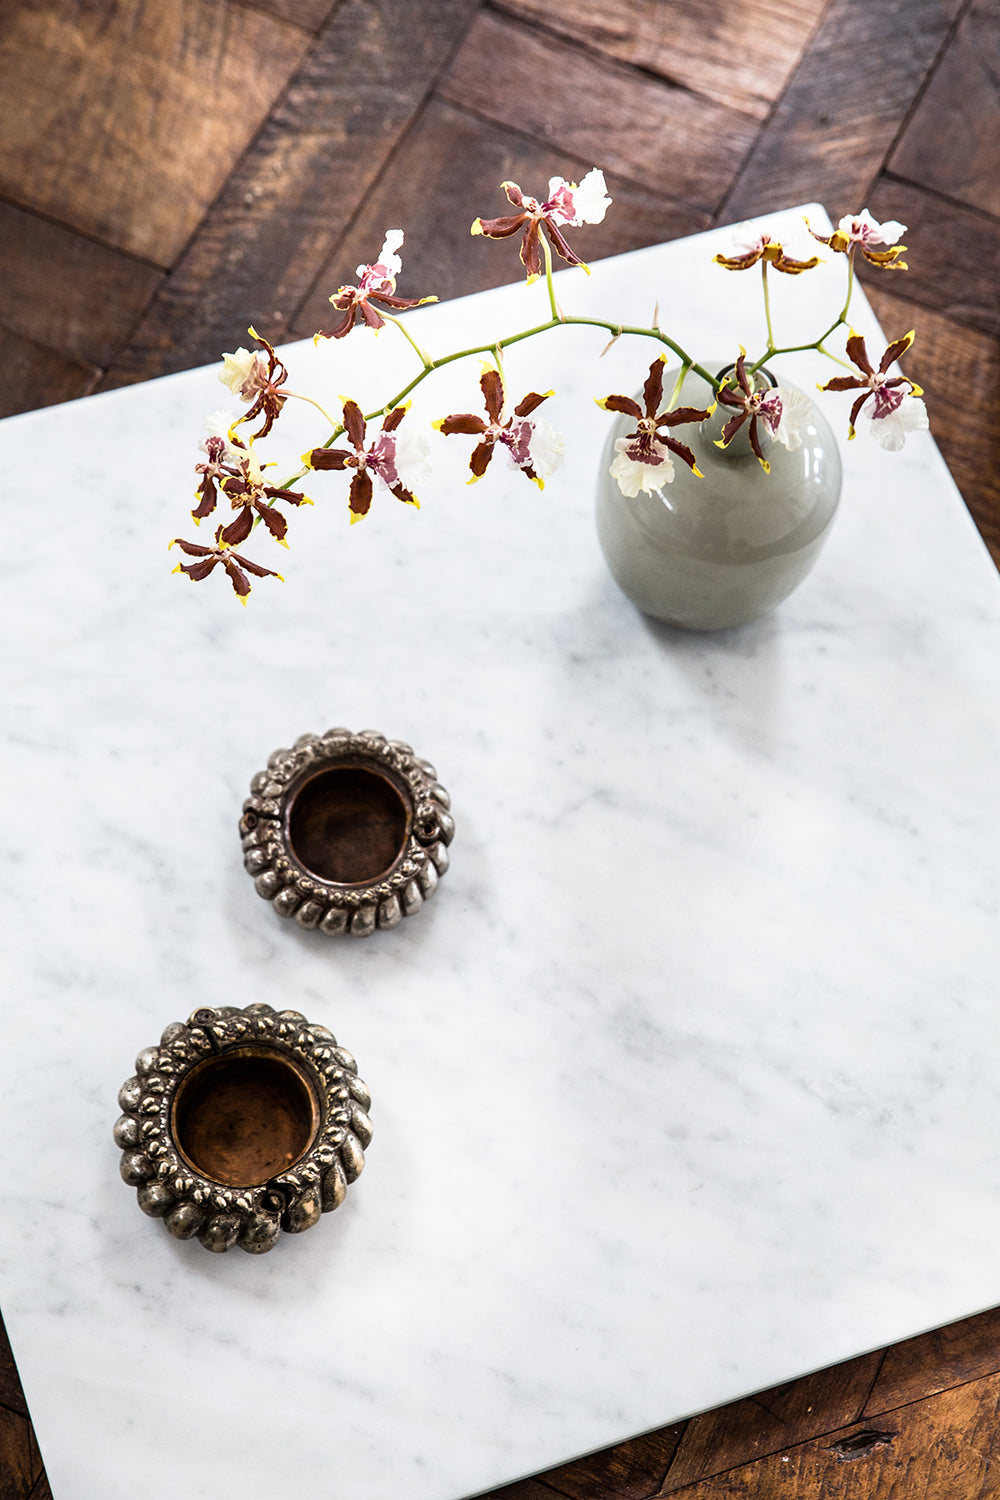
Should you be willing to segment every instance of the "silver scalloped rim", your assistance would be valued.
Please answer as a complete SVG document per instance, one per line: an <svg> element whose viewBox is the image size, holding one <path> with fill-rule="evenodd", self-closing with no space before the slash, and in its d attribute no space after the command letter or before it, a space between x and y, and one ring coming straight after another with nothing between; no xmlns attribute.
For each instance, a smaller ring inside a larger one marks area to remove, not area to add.
<svg viewBox="0 0 1000 1500"><path fill-rule="evenodd" d="M455 833L448 794L437 780L434 766L415 755L411 746L368 729L357 733L336 727L323 735L305 734L289 749L278 749L269 758L267 768L253 777L240 822L245 866L260 897L270 901L280 916L293 917L302 927L336 935L368 936L378 928L392 928L418 911L434 892L449 863L447 848ZM307 769L358 760L383 769L405 787L413 805L413 827L400 860L379 880L365 885L337 885L304 871L286 847L283 816L288 793Z"/></svg>
<svg viewBox="0 0 1000 1500"><path fill-rule="evenodd" d="M169 1231L180 1240L197 1237L206 1248L221 1253L236 1244L252 1254L270 1251L281 1232L304 1232L343 1201L348 1185L363 1171L365 1151L372 1137L369 1090L357 1075L356 1061L324 1026L310 1024L300 1012L255 1003L241 1010L233 1007L199 1008L186 1023L174 1022L165 1029L159 1046L145 1049L136 1058L136 1074L123 1085L117 1100L123 1113L114 1127L114 1140L123 1152L120 1164L121 1179L137 1189L139 1205L148 1216L163 1218ZM179 1085L197 1064L215 1052L254 1042L286 1054L315 1080L321 1103L321 1124L315 1141L295 1166L262 1185L249 1188L228 1187L198 1174L179 1152L170 1127L171 1107Z"/></svg>

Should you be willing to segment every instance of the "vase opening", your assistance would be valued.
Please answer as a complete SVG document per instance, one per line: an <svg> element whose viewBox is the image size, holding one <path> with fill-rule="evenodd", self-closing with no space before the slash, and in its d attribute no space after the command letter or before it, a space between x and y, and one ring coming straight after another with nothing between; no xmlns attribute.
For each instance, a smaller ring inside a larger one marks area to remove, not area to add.
<svg viewBox="0 0 1000 1500"><path fill-rule="evenodd" d="M404 853L412 824L412 810L399 788L385 775L364 765L337 765L321 770L303 782L289 799L286 816L289 851L306 872L328 883L356 885L377 881L389 872Z"/></svg>
<svg viewBox="0 0 1000 1500"><path fill-rule="evenodd" d="M200 1062L179 1087L171 1112L171 1129L177 1150L199 1175L227 1186L248 1188L267 1183L270 1179L294 1165L313 1145L321 1127L320 1109L315 1088L302 1070L286 1055L260 1045L236 1046Z"/></svg>

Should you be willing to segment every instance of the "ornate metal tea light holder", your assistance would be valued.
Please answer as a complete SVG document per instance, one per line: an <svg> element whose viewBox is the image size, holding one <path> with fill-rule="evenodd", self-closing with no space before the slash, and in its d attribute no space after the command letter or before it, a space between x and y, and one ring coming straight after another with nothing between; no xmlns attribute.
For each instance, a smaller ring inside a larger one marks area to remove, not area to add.
<svg viewBox="0 0 1000 1500"><path fill-rule="evenodd" d="M168 1025L158 1046L146 1048L136 1058L136 1074L121 1087L114 1139L123 1152L119 1169L124 1182L136 1188L139 1206L148 1216L162 1218L171 1234L180 1239L197 1238L206 1249L223 1253L235 1244L251 1254L270 1251L281 1232L301 1233L343 1202L348 1185L360 1175L372 1133L369 1090L359 1078L354 1059L325 1027L309 1023L301 1013L254 1003L242 1010L231 1007L197 1009L187 1022Z"/></svg>
<svg viewBox="0 0 1000 1500"><path fill-rule="evenodd" d="M434 892L449 863L447 848L455 834L448 793L438 782L433 765L417 757L409 745L368 729L357 733L338 727L321 735L307 734L269 756L267 768L253 778L240 823L245 865L259 894L283 917L293 917L303 928L368 937L378 928L392 928L417 911Z"/></svg>

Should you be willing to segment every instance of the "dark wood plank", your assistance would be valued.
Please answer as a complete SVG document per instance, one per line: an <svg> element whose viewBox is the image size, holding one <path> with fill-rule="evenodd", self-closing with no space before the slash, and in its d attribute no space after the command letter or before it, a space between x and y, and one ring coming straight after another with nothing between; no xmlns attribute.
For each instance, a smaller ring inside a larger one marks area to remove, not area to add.
<svg viewBox="0 0 1000 1500"><path fill-rule="evenodd" d="M314 32L330 17L340 0L236 0L241 5L256 9L282 20L287 21Z"/></svg>
<svg viewBox="0 0 1000 1500"><path fill-rule="evenodd" d="M657 1491L663 1481L685 1429L685 1423L679 1423L642 1436L549 1471L540 1477L561 1495L578 1500L644 1500Z"/></svg>
<svg viewBox="0 0 1000 1500"><path fill-rule="evenodd" d="M163 271L102 245L71 230L6 203L0 202L0 283L4 288L4 317L10 330L67 356L102 365L109 362L162 280Z"/></svg>
<svg viewBox="0 0 1000 1500"><path fill-rule="evenodd" d="M29 1500L53 1500L52 1493L47 1476L43 1470L30 1493Z"/></svg>
<svg viewBox="0 0 1000 1500"><path fill-rule="evenodd" d="M882 1354L874 1352L691 1419L687 1426L659 1493L672 1494L703 1478L725 1472L766 1454L779 1453L819 1434L835 1430L856 1419L866 1403L878 1370Z"/></svg>
<svg viewBox="0 0 1000 1500"><path fill-rule="evenodd" d="M479 1496L474 1500L556 1500L555 1492L548 1486L536 1479L526 1479Z"/></svg>
<svg viewBox="0 0 1000 1500"><path fill-rule="evenodd" d="M728 181L720 166L720 153L732 162L741 160L756 137L758 125L750 116L618 64L611 63L517 23L484 11L477 19L441 85L440 94L452 103L637 183L670 200L701 211L715 210Z"/></svg>
<svg viewBox="0 0 1000 1500"><path fill-rule="evenodd" d="M311 40L308 32L248 8L235 9L225 0L176 0L168 5L144 5L141 0L48 0L43 4L4 6L0 28L0 194L164 267L170 266L262 121Z"/></svg>
<svg viewBox="0 0 1000 1500"><path fill-rule="evenodd" d="M694 1484L678 1492L686 1500L862 1500L995 1500L997 1493L997 1467L1000 1462L1000 1430L996 1418L1000 1392L1000 1377L995 1375L822 1436L784 1452L771 1455Z"/></svg>
<svg viewBox="0 0 1000 1500"><path fill-rule="evenodd" d="M722 207L720 219L741 219L799 202L823 201L835 218L860 210L905 117L933 65L963 0L832 0L767 129L760 138Z"/></svg>
<svg viewBox="0 0 1000 1500"><path fill-rule="evenodd" d="M249 323L274 340L283 337L316 277L419 108L438 70L444 65L480 0L345 0L321 34L289 88L131 339L129 348L106 375L104 385L118 385L213 359L245 341Z"/></svg>
<svg viewBox="0 0 1000 1500"><path fill-rule="evenodd" d="M889 162L891 173L913 180L972 207L1000 215L1000 0L976 0L960 25ZM963 141L963 150L956 152L955 140Z"/></svg>
<svg viewBox="0 0 1000 1500"><path fill-rule="evenodd" d="M888 1349L870 1397L859 1419L866 1422L907 1403L1000 1371L1000 1308L905 1341Z"/></svg>
<svg viewBox="0 0 1000 1500"><path fill-rule="evenodd" d="M0 1406L21 1415L27 1415L27 1408L13 1355L2 1319L0 1319Z"/></svg>
<svg viewBox="0 0 1000 1500"><path fill-rule="evenodd" d="M40 1475L41 1463L30 1422L19 1414L0 1408L0 1500L26 1500Z"/></svg>
<svg viewBox="0 0 1000 1500"><path fill-rule="evenodd" d="M70 359L0 327L0 417L7 416L87 395L94 389L99 378L99 370L80 361Z"/></svg>
<svg viewBox="0 0 1000 1500"><path fill-rule="evenodd" d="M401 295L434 295L449 298L516 280L523 273L517 255L517 240L493 241L469 233L474 218L503 212L506 200L499 187L503 180L516 180L529 192L542 191L552 174L579 181L590 165L435 99L427 108L375 186L293 321L293 331L305 337L330 324L329 295L346 281L353 281L356 267L375 258L387 227L401 227L406 235L399 288ZM571 239L578 252L591 260L707 228L709 215L671 203L627 181L610 176L607 183L614 202L602 224L582 227Z"/></svg>
<svg viewBox="0 0 1000 1500"><path fill-rule="evenodd" d="M932 192L883 176L870 196L870 210L881 222L892 218L907 225L907 272L879 272L864 265L860 271L867 287L883 288L920 305L944 314L951 322L994 334L1000 332L1000 308L996 292L1000 281L1000 235L994 217L958 206Z"/></svg>
<svg viewBox="0 0 1000 1500"><path fill-rule="evenodd" d="M566 0L554 7L549 0L495 0L495 7L631 65L649 71L726 106L735 107L763 121L781 93L824 10L827 0L755 0L752 25L748 25L745 0L695 0L664 6L661 0Z"/></svg>

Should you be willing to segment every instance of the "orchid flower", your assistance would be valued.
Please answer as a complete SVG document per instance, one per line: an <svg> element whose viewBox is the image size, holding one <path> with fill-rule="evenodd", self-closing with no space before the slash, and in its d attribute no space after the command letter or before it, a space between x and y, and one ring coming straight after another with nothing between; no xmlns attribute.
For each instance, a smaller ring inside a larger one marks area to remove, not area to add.
<svg viewBox="0 0 1000 1500"><path fill-rule="evenodd" d="M879 224L866 209L855 215L848 215L841 218L836 229L828 236L817 234L806 221L807 227L813 238L839 253L852 254L856 246L860 249L864 259L882 268L907 269L907 263L899 259L906 247L895 242L906 233L906 226L895 220Z"/></svg>
<svg viewBox="0 0 1000 1500"><path fill-rule="evenodd" d="M278 358L271 344L250 327L248 333L263 345L266 355L260 350L251 352L241 347L234 354L223 354L223 368L218 379L243 401L252 403L250 409L236 420L240 423L250 423L263 414L263 424L253 437L262 438L269 433L287 398L281 389L287 379L288 371Z"/></svg>
<svg viewBox="0 0 1000 1500"><path fill-rule="evenodd" d="M343 338L351 331L360 315L365 324L376 332L384 326L384 320L372 303L397 311L405 310L438 300L432 296L418 299L404 298L395 295L396 278L401 270L401 261L397 253L405 238L401 230L387 230L378 260L374 263L357 266L358 285L344 285L328 299L335 309L344 313L342 320L331 330L317 332L314 342L322 338Z"/></svg>
<svg viewBox="0 0 1000 1500"><path fill-rule="evenodd" d="M921 388L906 376L888 377L889 368L912 346L915 336L912 330L902 338L890 343L876 371L871 364L863 338L852 330L846 346L848 355L864 377L837 376L818 388L825 391L859 390L863 392L852 405L849 421L849 439L856 437L855 425L860 414L864 415L876 440L888 451L898 451L903 447L908 432L927 429L929 424Z"/></svg>
<svg viewBox="0 0 1000 1500"><path fill-rule="evenodd" d="M762 423L766 433L791 450L801 445L796 422L790 420L792 415L790 395L777 388L758 389L745 369L746 351L742 346L735 368L736 386L724 382L718 393L718 401L738 413L725 424L716 446L726 449L745 423L749 422L748 434L750 446L765 472L770 472L770 465L764 455L760 440ZM801 413L801 404L794 403Z"/></svg>
<svg viewBox="0 0 1000 1500"><path fill-rule="evenodd" d="M616 456L610 470L623 494L633 498L639 493L661 493L663 484L672 482L674 475L673 454L682 460L699 477L703 477L696 464L695 455L689 447L666 434L661 435L658 429L707 419L715 409L682 408L657 412L663 397L663 371L665 356L660 356L651 364L643 390L644 406L625 395L610 395L596 402L604 409L625 414L636 420L636 431L615 441Z"/></svg>
<svg viewBox="0 0 1000 1500"><path fill-rule="evenodd" d="M511 466L518 469L543 489L545 479L562 463L564 440L543 418L533 417L532 413L554 392L527 394L514 408L510 416L505 416L505 393L502 377L496 369L486 368L480 379L488 420L474 413L450 415L431 424L445 436L460 434L478 436L480 440L470 458L471 484L481 478L493 457L497 445L506 448Z"/></svg>
<svg viewBox="0 0 1000 1500"><path fill-rule="evenodd" d="M281 575L250 560L231 550L222 540L223 527L216 530L215 547L209 547L179 538L173 539L169 546L178 545L185 554L199 560L190 564L178 564L173 571L183 573L195 581L203 580L220 564L230 579L234 590L241 603L245 604L251 588L247 572L257 577L273 576L284 582Z"/></svg>
<svg viewBox="0 0 1000 1500"><path fill-rule="evenodd" d="M343 403L344 430L353 449L316 448L303 455L303 463L313 470L354 470L348 498L352 524L368 514L374 491L373 476L399 500L419 509L419 502L402 477L403 470L411 482L419 482L427 473L427 443L422 433L410 431L400 436L397 431L408 409L408 404L395 407L384 417L380 434L369 447L365 447L366 421L357 403L349 399Z"/></svg>
<svg viewBox="0 0 1000 1500"><path fill-rule="evenodd" d="M773 266L776 271L792 274L799 274L820 264L819 257L814 256L807 260L794 259L786 255L780 242L773 239L769 233L756 231L748 224L738 226L733 237L736 254L729 256L718 254L713 258L713 262L731 270L746 270L761 261Z"/></svg>
<svg viewBox="0 0 1000 1500"><path fill-rule="evenodd" d="M523 230L519 259L526 268L529 283L541 275L540 237L543 226L553 249L567 264L588 269L570 247L561 232L561 227L601 223L612 200L607 194L603 172L594 167L578 186L556 176L549 179L548 198L542 201L524 194L518 184L508 181L501 184L509 200L519 213L491 219L476 218L470 233L497 239L511 236Z"/></svg>

